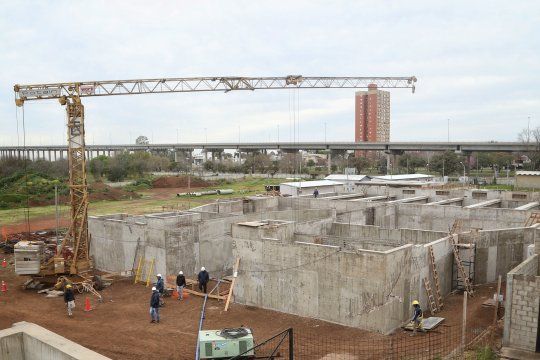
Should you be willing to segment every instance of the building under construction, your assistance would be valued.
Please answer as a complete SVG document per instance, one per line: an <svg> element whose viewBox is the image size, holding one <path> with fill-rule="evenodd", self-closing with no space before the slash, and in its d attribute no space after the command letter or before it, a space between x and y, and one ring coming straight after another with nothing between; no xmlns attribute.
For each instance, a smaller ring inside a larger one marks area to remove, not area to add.
<svg viewBox="0 0 540 360"><path fill-rule="evenodd" d="M507 279L506 287L504 345L534 351L536 346L539 286L537 244L540 240L535 209L539 207L539 195L534 193L452 189L391 188L383 186L370 186L361 193L329 194L322 198L302 197L255 197L209 204L186 211L132 216L125 214L90 217L91 253L98 269L112 271L132 271L138 259L155 259L153 273L175 274L180 267L193 277L200 266L205 266L217 278L232 274L235 261L239 259L238 277L234 289L234 302L327 321L387 334L399 327L410 318L411 301L418 299L424 308L434 314L444 306L444 297L454 291L467 291L474 294L474 286L495 282L500 275Z"/></svg>

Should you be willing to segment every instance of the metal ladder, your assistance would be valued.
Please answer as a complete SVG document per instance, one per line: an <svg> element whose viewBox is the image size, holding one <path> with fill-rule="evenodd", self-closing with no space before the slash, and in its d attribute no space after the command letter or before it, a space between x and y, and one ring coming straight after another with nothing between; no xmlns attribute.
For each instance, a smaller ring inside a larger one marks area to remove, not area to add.
<svg viewBox="0 0 540 360"><path fill-rule="evenodd" d="M440 284L438 272L436 266L434 253L433 248L434 247L430 246L428 248L431 267L435 286L437 311L438 309L439 311L443 308L444 302L443 304L443 299L440 290Z"/></svg>
<svg viewBox="0 0 540 360"><path fill-rule="evenodd" d="M467 275L464 268L459 255L459 249L457 241L457 237L453 239L453 247L454 257L458 270L458 274L463 282L465 290L471 297L473 294L473 289L468 276Z"/></svg>
<svg viewBox="0 0 540 360"><path fill-rule="evenodd" d="M428 303L430 308L431 313L433 314L437 312L437 307L433 293L431 287L431 285L427 277L424 277L423 279L428 299Z"/></svg>

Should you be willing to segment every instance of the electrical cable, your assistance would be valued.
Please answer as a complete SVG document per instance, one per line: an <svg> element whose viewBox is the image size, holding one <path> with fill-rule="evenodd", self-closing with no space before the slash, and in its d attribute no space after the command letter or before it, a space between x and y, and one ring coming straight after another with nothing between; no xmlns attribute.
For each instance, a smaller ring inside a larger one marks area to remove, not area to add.
<svg viewBox="0 0 540 360"><path fill-rule="evenodd" d="M237 272L243 274L248 273L265 273L278 272L296 269L310 265L318 262L337 254L342 251L340 247L337 251L333 252L315 260L310 262L305 263L295 266L286 268L267 270L240 270Z"/></svg>
<svg viewBox="0 0 540 360"><path fill-rule="evenodd" d="M26 198L26 216L27 230L28 234L30 233L29 206L29 198L28 179L28 175L27 164L29 159L28 159L24 161L25 186ZM23 140L23 150L26 151L26 137L25 118L24 103L22 106L22 118Z"/></svg>

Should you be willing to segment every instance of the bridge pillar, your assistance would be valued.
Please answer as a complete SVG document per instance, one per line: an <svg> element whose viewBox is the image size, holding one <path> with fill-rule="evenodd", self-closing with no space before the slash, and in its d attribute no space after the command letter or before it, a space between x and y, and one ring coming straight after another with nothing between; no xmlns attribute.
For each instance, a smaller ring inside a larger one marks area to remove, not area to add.
<svg viewBox="0 0 540 360"><path fill-rule="evenodd" d="M332 173L331 166L331 151L329 150L327 154L327 171L330 175Z"/></svg>

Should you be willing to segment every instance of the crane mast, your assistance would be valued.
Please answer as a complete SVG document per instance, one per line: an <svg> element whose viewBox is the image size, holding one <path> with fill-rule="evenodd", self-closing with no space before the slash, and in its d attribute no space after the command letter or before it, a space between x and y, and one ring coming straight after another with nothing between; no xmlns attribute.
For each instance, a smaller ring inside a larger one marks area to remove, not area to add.
<svg viewBox="0 0 540 360"><path fill-rule="evenodd" d="M65 273L78 274L91 268L92 264L89 254L88 222L88 195L85 150L84 107L80 99L84 97L188 92L225 92L243 90L289 89L366 88L373 83L379 88L411 88L414 94L417 79L413 76L407 77L305 77L301 75L289 75L282 77L200 77L93 81L35 84L14 86L16 106L23 106L26 101L58 99L61 105L66 105L67 123L70 202L70 224L67 234L60 247L58 256L52 259L42 268L41 275L47 275ZM68 265L69 271L64 268L64 262Z"/></svg>

